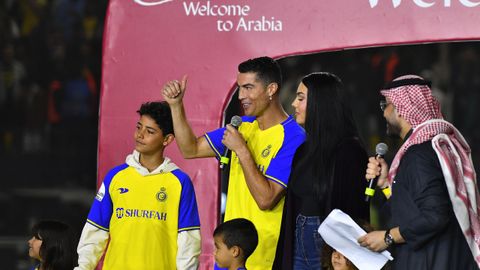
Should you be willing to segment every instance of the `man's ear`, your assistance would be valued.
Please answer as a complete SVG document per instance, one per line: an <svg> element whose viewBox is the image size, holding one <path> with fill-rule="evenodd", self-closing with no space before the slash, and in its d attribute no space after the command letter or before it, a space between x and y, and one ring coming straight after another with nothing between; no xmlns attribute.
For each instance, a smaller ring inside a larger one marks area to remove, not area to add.
<svg viewBox="0 0 480 270"><path fill-rule="evenodd" d="M174 138L175 138L173 134L167 134L164 138L163 146L164 144L164 146L168 146L172 141L173 143Z"/></svg>
<svg viewBox="0 0 480 270"><path fill-rule="evenodd" d="M234 246L231 248L232 256L236 258L240 256L241 255L241 251L240 247L236 246Z"/></svg>
<svg viewBox="0 0 480 270"><path fill-rule="evenodd" d="M275 95L278 90L278 84L275 82L270 83L267 87L267 91L269 96L272 97L274 96L272 95Z"/></svg>

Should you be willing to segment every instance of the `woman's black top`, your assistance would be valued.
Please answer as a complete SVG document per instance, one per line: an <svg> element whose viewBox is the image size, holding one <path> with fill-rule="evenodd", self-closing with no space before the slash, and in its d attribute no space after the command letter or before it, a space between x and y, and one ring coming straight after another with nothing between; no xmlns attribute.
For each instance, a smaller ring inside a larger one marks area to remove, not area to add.
<svg viewBox="0 0 480 270"><path fill-rule="evenodd" d="M315 180L312 176L311 169L294 170L303 153L305 145L300 146L295 155L292 166L292 173L289 179L280 235L273 269L292 269L292 263L295 223L295 219L298 214L326 217L332 209L339 209L351 216L354 219L361 219L369 221L369 203L365 201L365 196L364 194L367 183L365 179L365 172L368 161L367 153L357 138L349 138L342 141L337 147L335 151L334 164L334 173L331 191L327 193L328 198L316 198L312 187ZM318 166L313 159L309 166Z"/></svg>

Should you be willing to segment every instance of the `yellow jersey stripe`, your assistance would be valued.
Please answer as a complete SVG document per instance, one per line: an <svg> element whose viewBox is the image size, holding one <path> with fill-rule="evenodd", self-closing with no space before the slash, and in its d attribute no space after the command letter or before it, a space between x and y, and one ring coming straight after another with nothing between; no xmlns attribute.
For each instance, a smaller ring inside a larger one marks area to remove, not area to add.
<svg viewBox="0 0 480 270"><path fill-rule="evenodd" d="M221 157L221 155L218 150L217 150L215 146L212 142L208 135L209 134L205 134L205 139L206 137L207 141L212 149L213 149L217 157Z"/></svg>
<svg viewBox="0 0 480 270"><path fill-rule="evenodd" d="M101 226L94 222L88 219L87 218L87 222L96 227L107 232L109 232L109 229Z"/></svg>
<svg viewBox="0 0 480 270"><path fill-rule="evenodd" d="M200 229L200 228L199 226L196 226L192 227L188 227L179 229L178 232L193 230Z"/></svg>
<svg viewBox="0 0 480 270"><path fill-rule="evenodd" d="M292 121L294 121L294 118L289 117L290 118L286 118L288 119L286 120L281 124L284 126Z"/></svg>
<svg viewBox="0 0 480 270"><path fill-rule="evenodd" d="M281 185L282 187L287 188L287 185L280 180L268 175L264 175L268 178L267 179L277 183Z"/></svg>

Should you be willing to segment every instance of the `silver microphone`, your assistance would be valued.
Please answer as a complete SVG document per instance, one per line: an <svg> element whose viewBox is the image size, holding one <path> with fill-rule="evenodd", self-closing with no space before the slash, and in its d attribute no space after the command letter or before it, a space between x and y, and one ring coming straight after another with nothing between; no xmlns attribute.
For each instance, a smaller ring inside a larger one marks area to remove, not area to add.
<svg viewBox="0 0 480 270"><path fill-rule="evenodd" d="M378 177L369 180L369 185L365 190L365 196L366 194L365 201L368 202L371 196L372 197L373 197L375 192L375 187L377 180ZM376 157L383 157L388 151L388 146L384 143L378 143L376 146Z"/></svg>
<svg viewBox="0 0 480 270"><path fill-rule="evenodd" d="M220 158L220 169L224 169L225 165L227 165L229 162L229 154L230 150L226 147L224 153ZM236 115L231 118L230 125L231 125L238 130L239 126L242 124L242 119L240 116Z"/></svg>

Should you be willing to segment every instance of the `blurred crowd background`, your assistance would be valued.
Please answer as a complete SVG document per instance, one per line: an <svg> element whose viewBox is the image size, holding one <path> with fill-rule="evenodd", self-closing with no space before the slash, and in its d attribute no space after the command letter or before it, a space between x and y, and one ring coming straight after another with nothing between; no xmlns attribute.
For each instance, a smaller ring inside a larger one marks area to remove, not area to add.
<svg viewBox="0 0 480 270"><path fill-rule="evenodd" d="M0 165L1 169L0 210L0 258L3 269L28 269L32 264L28 257L28 246L26 242L30 237L30 227L40 219L55 218L71 224L80 233L95 192L98 106L101 72L101 60L103 25L108 2L104 0L1 0L0 5Z"/></svg>
<svg viewBox="0 0 480 270"><path fill-rule="evenodd" d="M0 162L1 173L0 206L0 259L3 269L29 269L32 264L28 257L28 241L31 226L39 220L49 218L59 219L72 225L79 235L95 193L97 161L98 112L101 70L102 34L107 5L107 0L1 0L0 5ZM445 118L455 124L470 144L476 169L480 168L480 43L476 41L466 42L422 44L347 50L286 57L279 60L283 70L285 82L281 95L285 108L291 111L291 106L299 80L303 75L316 71L330 71L341 77L351 94L355 115L364 141L371 154L379 141L387 141L393 154L401 143L398 139L385 137L385 124L379 106L380 96L378 91L387 82L400 75L409 74L418 74L432 81L434 92L441 102ZM230 119L229 114L237 113L239 107L234 96L225 119Z"/></svg>

